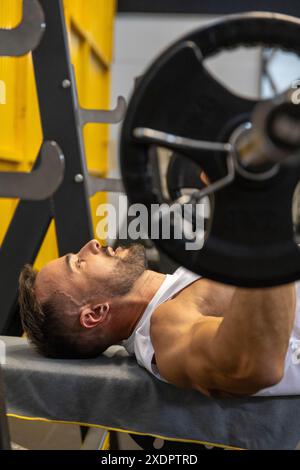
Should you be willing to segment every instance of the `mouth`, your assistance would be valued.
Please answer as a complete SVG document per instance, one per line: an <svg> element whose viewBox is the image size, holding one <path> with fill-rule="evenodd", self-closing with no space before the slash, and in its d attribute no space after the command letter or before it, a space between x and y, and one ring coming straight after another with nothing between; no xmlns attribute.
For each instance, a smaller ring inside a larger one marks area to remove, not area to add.
<svg viewBox="0 0 300 470"><path fill-rule="evenodd" d="M104 251L105 255L109 257L115 257L122 254L123 253L127 250L127 248L119 247L115 249L111 248L113 247L108 247L104 249Z"/></svg>

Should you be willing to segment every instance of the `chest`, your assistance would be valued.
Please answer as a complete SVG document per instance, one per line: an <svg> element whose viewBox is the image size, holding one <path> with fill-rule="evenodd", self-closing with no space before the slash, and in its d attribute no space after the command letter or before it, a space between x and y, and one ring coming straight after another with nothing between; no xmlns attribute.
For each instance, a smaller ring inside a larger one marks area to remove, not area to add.
<svg viewBox="0 0 300 470"><path fill-rule="evenodd" d="M200 279L179 293L176 300L191 305L191 303L200 315L220 317L223 317L230 308L234 294L236 290L236 287L226 285L205 279Z"/></svg>

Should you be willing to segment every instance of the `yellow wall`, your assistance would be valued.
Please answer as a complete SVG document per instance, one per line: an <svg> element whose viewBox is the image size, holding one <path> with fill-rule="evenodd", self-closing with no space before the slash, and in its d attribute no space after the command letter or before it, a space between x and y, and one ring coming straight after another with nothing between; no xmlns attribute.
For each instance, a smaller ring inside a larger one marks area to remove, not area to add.
<svg viewBox="0 0 300 470"><path fill-rule="evenodd" d="M68 29L72 59L75 69L80 105L87 108L104 109L109 109L110 81L110 65L112 60L113 38L113 27L116 4L116 0L64 0L66 22ZM39 112L31 55L21 58L6 58L0 57L0 84L4 81L6 92L6 104L0 104L0 127L1 131L0 148L0 171L29 171L37 155L42 142L42 135ZM85 126L84 137L88 167L91 173L98 176L105 176L108 168L108 126L94 124ZM20 21L22 14L22 0L0 0L0 27L8 28L13 27ZM51 259L57 256L57 249L53 222L35 264L38 269ZM0 245L4 237L18 201L0 199ZM96 206L107 199L104 193L92 197L91 203L93 222L96 227Z"/></svg>

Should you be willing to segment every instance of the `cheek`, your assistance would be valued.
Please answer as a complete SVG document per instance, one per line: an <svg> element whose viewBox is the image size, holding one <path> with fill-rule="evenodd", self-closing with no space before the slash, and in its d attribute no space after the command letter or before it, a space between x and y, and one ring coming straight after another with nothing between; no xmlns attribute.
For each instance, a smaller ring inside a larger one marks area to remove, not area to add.
<svg viewBox="0 0 300 470"><path fill-rule="evenodd" d="M65 290L74 300L79 301L82 297L84 293L85 289L85 285L79 277L77 278L74 277L72 280L67 281L65 285Z"/></svg>
<svg viewBox="0 0 300 470"><path fill-rule="evenodd" d="M113 257L108 257L104 255L98 258L98 256L92 263L88 264L87 269L91 278L92 277L99 279L99 277L104 278L110 273L112 273L115 267L116 263L117 260Z"/></svg>
<svg viewBox="0 0 300 470"><path fill-rule="evenodd" d="M108 257L104 255L102 256L95 256L87 260L86 264L82 272L82 277L87 284L86 285L87 289L89 287L94 288L96 284L99 288L99 283L109 283L111 279L115 275L117 271L117 267L118 259L115 257Z"/></svg>

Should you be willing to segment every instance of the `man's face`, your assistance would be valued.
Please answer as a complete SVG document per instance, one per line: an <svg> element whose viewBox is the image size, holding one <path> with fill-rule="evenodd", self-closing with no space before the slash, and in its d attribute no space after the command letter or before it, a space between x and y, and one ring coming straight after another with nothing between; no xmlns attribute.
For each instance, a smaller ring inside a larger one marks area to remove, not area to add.
<svg viewBox="0 0 300 470"><path fill-rule="evenodd" d="M38 298L41 302L45 301L55 293L62 294L70 300L72 304L79 306L91 301L102 300L106 301L110 298L118 296L124 296L129 292L138 278L146 270L146 260L144 248L140 245L134 245L128 248L117 248L115 251L111 248L102 248L96 240L92 240L86 245L76 254L69 254L51 262L41 270L37 277L36 286L36 293Z"/></svg>

